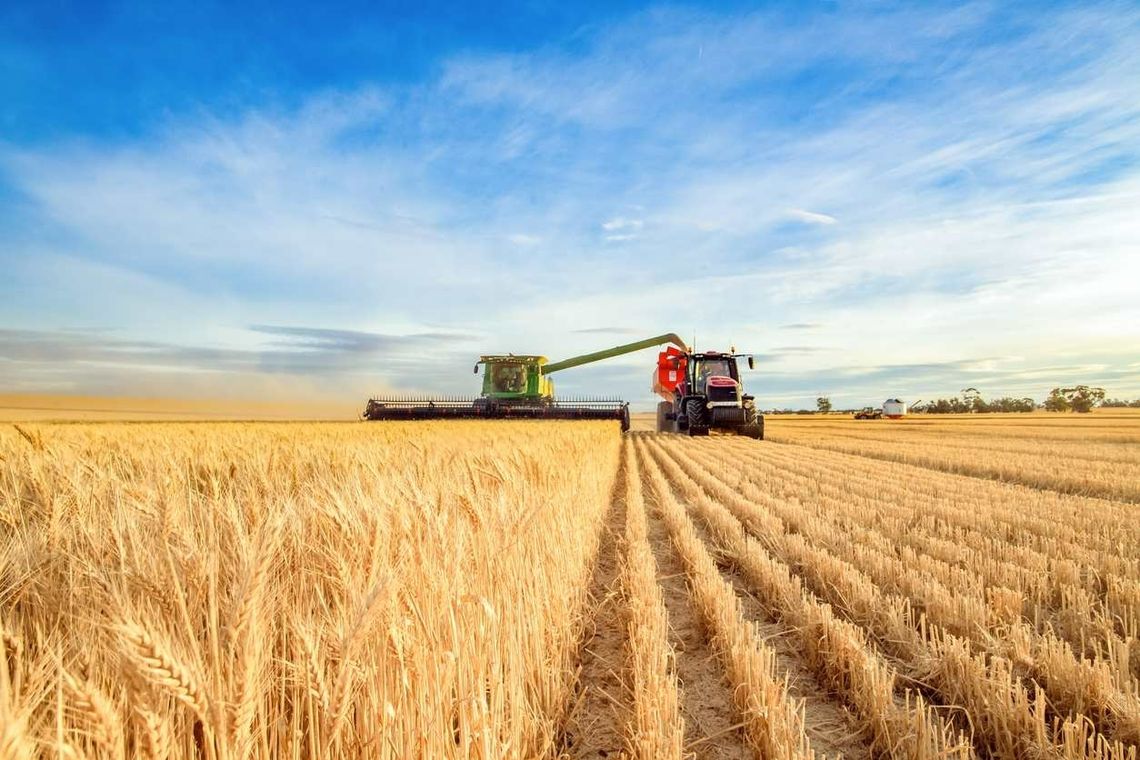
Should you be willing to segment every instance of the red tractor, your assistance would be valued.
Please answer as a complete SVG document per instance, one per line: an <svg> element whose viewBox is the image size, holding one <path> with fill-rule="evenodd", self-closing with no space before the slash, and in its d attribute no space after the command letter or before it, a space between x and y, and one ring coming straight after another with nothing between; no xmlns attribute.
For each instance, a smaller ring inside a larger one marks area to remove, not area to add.
<svg viewBox="0 0 1140 760"><path fill-rule="evenodd" d="M763 440L764 418L757 412L754 397L744 393L736 360L745 354L710 352L693 353L670 346L659 354L658 365L653 378L652 390L664 399L657 407L657 432L684 432L691 436L705 436L713 429ZM754 368L754 359L749 355L747 361L749 368Z"/></svg>

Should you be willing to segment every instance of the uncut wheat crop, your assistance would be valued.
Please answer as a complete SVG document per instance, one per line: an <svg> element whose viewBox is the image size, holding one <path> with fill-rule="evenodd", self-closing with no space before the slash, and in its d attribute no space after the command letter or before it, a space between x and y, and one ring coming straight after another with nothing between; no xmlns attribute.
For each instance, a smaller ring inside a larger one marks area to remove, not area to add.
<svg viewBox="0 0 1140 760"><path fill-rule="evenodd" d="M958 423L935 434L825 420L770 421L770 441L620 432L615 422L563 422L26 424L0 427L0 758L917 758L1136 760L1140 731L1140 507L1128 498L1128 481L1089 464L1089 482L1112 486L1079 490L1045 470L1011 477L994 462L1058 456L1050 446L1073 446L1126 466L1135 455L1136 428L1084 431L1064 419L1033 416L1028 426ZM974 471L962 466L962 440L979 450Z"/></svg>

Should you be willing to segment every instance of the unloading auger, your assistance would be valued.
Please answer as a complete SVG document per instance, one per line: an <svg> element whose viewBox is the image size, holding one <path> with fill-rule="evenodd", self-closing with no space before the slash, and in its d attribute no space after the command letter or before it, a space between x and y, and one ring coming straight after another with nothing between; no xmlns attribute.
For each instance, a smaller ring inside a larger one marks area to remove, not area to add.
<svg viewBox="0 0 1140 760"><path fill-rule="evenodd" d="M589 420L619 419L623 431L629 430L629 404L619 399L603 398L557 399L554 393L553 373L644 349L671 343L686 351L685 343L673 332L552 363L543 355L481 355L473 368L476 375L481 365L484 369L481 395L475 398L371 398L362 414L365 420L491 419L514 418Z"/></svg>

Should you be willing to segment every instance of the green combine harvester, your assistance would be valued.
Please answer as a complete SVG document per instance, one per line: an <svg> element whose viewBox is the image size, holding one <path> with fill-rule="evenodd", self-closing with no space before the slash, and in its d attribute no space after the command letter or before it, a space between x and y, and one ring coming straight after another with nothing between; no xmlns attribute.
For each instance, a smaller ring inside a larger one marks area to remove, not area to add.
<svg viewBox="0 0 1140 760"><path fill-rule="evenodd" d="M484 368L482 391L478 398L374 398L369 400L362 416L367 420L486 419L518 418L588 420L619 420L623 431L629 430L630 421L628 403L617 399L555 399L552 373L671 342L683 350L687 347L676 334L669 333L552 363L543 355L483 355L473 367L476 374L481 364Z"/></svg>

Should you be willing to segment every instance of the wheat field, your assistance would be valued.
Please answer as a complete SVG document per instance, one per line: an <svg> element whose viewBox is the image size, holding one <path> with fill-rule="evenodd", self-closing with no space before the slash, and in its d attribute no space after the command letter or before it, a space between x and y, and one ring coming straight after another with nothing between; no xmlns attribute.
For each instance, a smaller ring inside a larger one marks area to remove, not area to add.
<svg viewBox="0 0 1140 760"><path fill-rule="evenodd" d="M0 758L925 758L1133 758L1140 742L1140 417L1031 417L865 423L821 417L769 421L770 442L619 432L615 423L544 422L19 424L0 427L0 624Z"/></svg>

